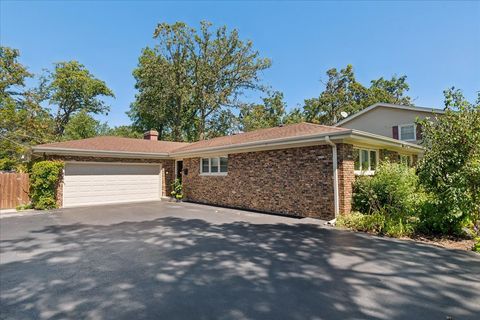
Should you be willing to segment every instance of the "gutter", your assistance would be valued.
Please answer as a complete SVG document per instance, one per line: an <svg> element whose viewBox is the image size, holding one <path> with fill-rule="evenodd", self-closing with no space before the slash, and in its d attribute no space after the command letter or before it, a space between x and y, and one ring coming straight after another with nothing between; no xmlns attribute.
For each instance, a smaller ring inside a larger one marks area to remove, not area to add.
<svg viewBox="0 0 480 320"><path fill-rule="evenodd" d="M357 130L352 128L351 133L351 137L353 138L355 137L371 139L375 141L381 141L390 146L394 147L407 148L414 149L420 151L424 151L425 149L423 146L405 141L400 140L388 137L375 134Z"/></svg>
<svg viewBox="0 0 480 320"><path fill-rule="evenodd" d="M159 153L137 152L119 151L97 150L78 149L60 148L53 148L33 147L31 151L35 154L52 154L56 155L77 156L108 157L136 158L157 159L162 159L169 158L170 155L167 153Z"/></svg>
<svg viewBox="0 0 480 320"><path fill-rule="evenodd" d="M337 165L338 167L337 145L331 141L329 136L325 136L325 141L331 146L332 146L333 167L333 171L334 203L334 210L335 218L334 220L338 217L339 213L339 204L338 183L338 170ZM330 222L332 225L335 221L332 220Z"/></svg>
<svg viewBox="0 0 480 320"><path fill-rule="evenodd" d="M253 141L239 144L200 148L182 151L180 147L177 151L165 153L132 152L124 151L91 150L85 149L46 147L32 147L33 154L54 154L59 155L82 156L115 157L134 158L138 157L154 159L174 159L180 157L193 157L211 155L222 153L249 152L257 151L264 148L277 149L293 147L305 145L313 145L321 143L327 143L332 145L331 140L346 139L351 139L353 140L362 139L366 140L369 144L377 145L381 142L386 145L399 149L409 149L421 151L425 150L421 146L391 138L352 129L347 129L342 131L290 137L286 137L259 141Z"/></svg>
<svg viewBox="0 0 480 320"><path fill-rule="evenodd" d="M335 139L340 139L343 137L350 136L354 132L350 129L342 130L342 131L316 134L281 138L267 140L255 141L231 145L225 145L213 147L207 147L183 151L181 150L170 153L171 156L195 156L209 153L220 152L229 152L241 150L247 150L256 148L269 146L282 147L296 144L313 143L324 142L326 136L335 137Z"/></svg>

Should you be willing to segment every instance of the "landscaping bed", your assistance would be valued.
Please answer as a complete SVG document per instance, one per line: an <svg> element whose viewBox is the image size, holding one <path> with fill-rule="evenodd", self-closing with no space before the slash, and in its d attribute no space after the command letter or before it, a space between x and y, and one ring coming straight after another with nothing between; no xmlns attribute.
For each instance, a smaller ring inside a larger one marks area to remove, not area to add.
<svg viewBox="0 0 480 320"><path fill-rule="evenodd" d="M466 239L451 237L437 237L417 236L412 237L405 237L401 239L408 239L423 243L431 244L437 246L445 248L452 249L471 251L475 243L474 239Z"/></svg>

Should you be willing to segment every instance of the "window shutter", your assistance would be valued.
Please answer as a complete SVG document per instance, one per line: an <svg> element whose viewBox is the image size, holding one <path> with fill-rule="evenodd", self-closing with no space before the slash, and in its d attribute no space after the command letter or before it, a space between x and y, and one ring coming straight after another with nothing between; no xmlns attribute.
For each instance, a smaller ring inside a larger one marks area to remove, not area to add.
<svg viewBox="0 0 480 320"><path fill-rule="evenodd" d="M422 140L422 129L421 125L417 124L416 127L416 140Z"/></svg>
<svg viewBox="0 0 480 320"><path fill-rule="evenodd" d="M392 129L392 137L395 139L399 139L399 135L398 128L399 130L398 126L393 126Z"/></svg>

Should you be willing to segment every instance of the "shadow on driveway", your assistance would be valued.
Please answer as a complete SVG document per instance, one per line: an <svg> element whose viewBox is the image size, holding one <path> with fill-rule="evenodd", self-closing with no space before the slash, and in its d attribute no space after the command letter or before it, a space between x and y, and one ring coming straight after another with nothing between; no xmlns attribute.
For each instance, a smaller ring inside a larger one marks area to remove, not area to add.
<svg viewBox="0 0 480 320"><path fill-rule="evenodd" d="M109 225L69 224L47 224L26 234L24 238L2 240L0 252L9 259L0 264L0 318L13 319L300 319L443 319L450 315L455 319L477 319L480 312L480 259L473 254L443 249L407 241L394 241L361 234L328 229L312 224L254 224L244 221L217 224L201 219L176 217L159 218L147 221L129 221Z"/></svg>

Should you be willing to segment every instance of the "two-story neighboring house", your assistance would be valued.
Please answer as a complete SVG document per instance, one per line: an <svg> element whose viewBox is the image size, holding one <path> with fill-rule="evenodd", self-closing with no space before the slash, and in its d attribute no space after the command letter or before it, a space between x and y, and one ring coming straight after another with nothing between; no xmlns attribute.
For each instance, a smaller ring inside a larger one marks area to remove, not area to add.
<svg viewBox="0 0 480 320"><path fill-rule="evenodd" d="M428 117L432 119L439 115L443 114L444 110L423 107L399 105L384 103L377 103L353 114L338 122L335 126L340 127L359 130L413 143L419 144L421 140L421 129L415 124L416 118L423 119Z"/></svg>
<svg viewBox="0 0 480 320"><path fill-rule="evenodd" d="M404 141L409 143L420 144L422 137L422 131L419 125L416 124L416 120L428 118L432 119L445 113L443 110L423 107L398 105L385 103L377 103L353 114L338 122L335 126L350 129L354 129ZM357 149L355 152L356 163L362 163L369 159L368 150ZM408 164L414 164L415 160L411 155L398 154L398 160ZM393 155L385 155L391 158ZM355 169L360 171L360 168Z"/></svg>

